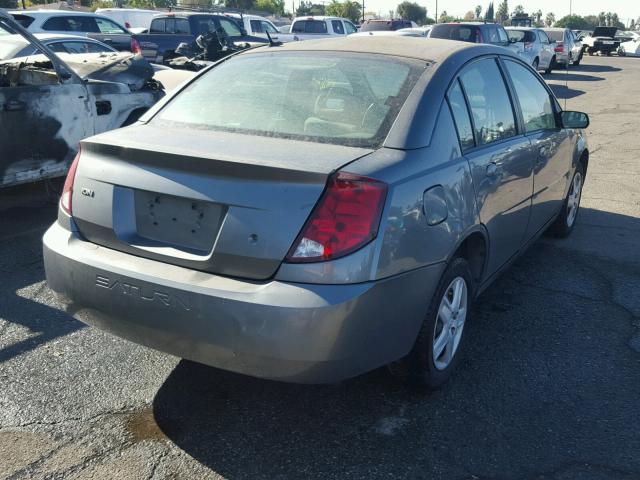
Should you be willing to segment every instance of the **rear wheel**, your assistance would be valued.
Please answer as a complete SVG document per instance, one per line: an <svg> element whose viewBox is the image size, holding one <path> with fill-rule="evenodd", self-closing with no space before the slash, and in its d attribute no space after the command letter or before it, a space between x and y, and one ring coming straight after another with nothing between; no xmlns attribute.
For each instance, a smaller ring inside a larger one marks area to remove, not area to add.
<svg viewBox="0 0 640 480"><path fill-rule="evenodd" d="M557 57L553 56L549 63L548 67L545 70L545 74L551 74L556 65L556 58Z"/></svg>
<svg viewBox="0 0 640 480"><path fill-rule="evenodd" d="M585 173L583 165L581 163L574 174L567 196L564 201L561 211L556 219L549 229L549 233L553 236L560 238L564 238L570 235L575 225L579 210L582 190L584 183Z"/></svg>
<svg viewBox="0 0 640 480"><path fill-rule="evenodd" d="M573 66L577 66L579 65L581 61L583 56L582 52L581 52L576 60L574 60L572 64Z"/></svg>
<svg viewBox="0 0 640 480"><path fill-rule="evenodd" d="M537 71L539 70L539 59L537 58L535 58L532 64L532 68Z"/></svg>
<svg viewBox="0 0 640 480"><path fill-rule="evenodd" d="M439 285L431 302L415 343L408 356L389 366L392 372L404 380L414 385L431 389L439 388L450 378L458 363L463 342L463 331L471 310L474 291L474 283L468 262L462 258L455 258L449 265L441 278Z"/></svg>

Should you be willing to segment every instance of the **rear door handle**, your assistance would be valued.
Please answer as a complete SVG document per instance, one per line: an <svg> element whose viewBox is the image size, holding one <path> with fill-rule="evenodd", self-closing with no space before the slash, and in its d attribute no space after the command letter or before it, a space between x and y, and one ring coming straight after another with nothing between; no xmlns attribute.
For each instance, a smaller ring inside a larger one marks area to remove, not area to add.
<svg viewBox="0 0 640 480"><path fill-rule="evenodd" d="M4 108L6 111L21 111L25 110L26 106L26 103L22 101L16 100L9 100L9 101L5 103Z"/></svg>

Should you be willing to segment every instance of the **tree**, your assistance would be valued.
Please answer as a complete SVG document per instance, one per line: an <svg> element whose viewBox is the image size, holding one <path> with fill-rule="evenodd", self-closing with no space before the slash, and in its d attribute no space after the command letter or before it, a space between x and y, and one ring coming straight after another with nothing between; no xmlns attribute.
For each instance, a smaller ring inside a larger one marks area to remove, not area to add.
<svg viewBox="0 0 640 480"><path fill-rule="evenodd" d="M423 7L416 3L405 0L398 5L396 9L399 17L406 20L410 20L415 22L421 25L426 23L427 11L425 7Z"/></svg>
<svg viewBox="0 0 640 480"><path fill-rule="evenodd" d="M563 17L554 24L555 27L566 28L577 30L586 30L590 29L590 24L582 17L578 15L568 15Z"/></svg>
<svg viewBox="0 0 640 480"><path fill-rule="evenodd" d="M326 15L335 16L349 19L353 22L357 22L362 16L361 4L357 1L347 0L340 2L336 0L332 0L326 9Z"/></svg>
<svg viewBox="0 0 640 480"><path fill-rule="evenodd" d="M261 11L268 12L275 15L284 15L284 6L285 8L284 0L255 0L254 4L253 9Z"/></svg>
<svg viewBox="0 0 640 480"><path fill-rule="evenodd" d="M464 15L463 20L466 21L471 21L475 20L475 16L474 12L470 10Z"/></svg>
<svg viewBox="0 0 640 480"><path fill-rule="evenodd" d="M525 10L523 6L520 4L518 5L517 5L512 13L514 15L523 15L525 14Z"/></svg>
<svg viewBox="0 0 640 480"><path fill-rule="evenodd" d="M551 12L550 12L546 15L545 20L545 25L548 27L552 27L554 24L556 19L555 18L555 14Z"/></svg>
<svg viewBox="0 0 640 480"><path fill-rule="evenodd" d="M600 12L598 15L598 26L605 26L606 24L606 16L605 12Z"/></svg>
<svg viewBox="0 0 640 480"><path fill-rule="evenodd" d="M503 0L500 4L497 11L496 16L496 21L499 23L503 23L507 21L509 17L509 9L507 0Z"/></svg>
<svg viewBox="0 0 640 480"><path fill-rule="evenodd" d="M484 19L490 22L494 21L494 7L493 2L490 2L488 7L485 13Z"/></svg>
<svg viewBox="0 0 640 480"><path fill-rule="evenodd" d="M475 18L480 20L482 12L482 7L481 5L477 5L475 8Z"/></svg>
<svg viewBox="0 0 640 480"><path fill-rule="evenodd" d="M455 19L456 18L447 14L446 10L442 12L438 20L439 23L449 23L454 21Z"/></svg>
<svg viewBox="0 0 640 480"><path fill-rule="evenodd" d="M324 5L314 4L310 1L301 0L299 5L295 12L296 16L303 16L324 15Z"/></svg>
<svg viewBox="0 0 640 480"><path fill-rule="evenodd" d="M538 26L543 26L542 21L543 12L539 9L538 11L533 14L534 19L535 21L535 25Z"/></svg>

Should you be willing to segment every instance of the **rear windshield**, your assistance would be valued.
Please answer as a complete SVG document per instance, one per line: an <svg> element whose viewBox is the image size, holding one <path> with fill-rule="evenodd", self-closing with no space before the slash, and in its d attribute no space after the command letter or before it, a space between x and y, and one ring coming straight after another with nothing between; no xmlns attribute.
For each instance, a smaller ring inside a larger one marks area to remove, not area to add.
<svg viewBox="0 0 640 480"><path fill-rule="evenodd" d="M293 25L291 31L293 33L313 33L320 34L328 32L327 25L325 21L313 20L297 20Z"/></svg>
<svg viewBox="0 0 640 480"><path fill-rule="evenodd" d="M400 109L425 67L418 61L379 55L315 52L290 52L243 55L222 63L202 76L178 95L153 119L153 123L165 123L170 125L258 135L369 148L376 148L381 145Z"/></svg>
<svg viewBox="0 0 640 480"><path fill-rule="evenodd" d="M410 22L405 21L378 20L380 21L372 21L364 23L361 27L360 31L366 32L367 31L390 31L397 30L403 28L407 28L412 26Z"/></svg>
<svg viewBox="0 0 640 480"><path fill-rule="evenodd" d="M435 25L432 29L430 35L431 38L436 38L454 40L477 43L478 41L478 27L467 25L456 25L443 24L439 25Z"/></svg>
<svg viewBox="0 0 640 480"><path fill-rule="evenodd" d="M564 38L564 31L559 31L545 30L545 31L550 39L550 40L554 41L558 41L562 42Z"/></svg>
<svg viewBox="0 0 640 480"><path fill-rule="evenodd" d="M12 14L13 19L23 27L27 29L32 22L33 24L34 18L26 15L16 14Z"/></svg>
<svg viewBox="0 0 640 480"><path fill-rule="evenodd" d="M507 30L508 38L513 42L535 42L535 36L534 32L527 30Z"/></svg>

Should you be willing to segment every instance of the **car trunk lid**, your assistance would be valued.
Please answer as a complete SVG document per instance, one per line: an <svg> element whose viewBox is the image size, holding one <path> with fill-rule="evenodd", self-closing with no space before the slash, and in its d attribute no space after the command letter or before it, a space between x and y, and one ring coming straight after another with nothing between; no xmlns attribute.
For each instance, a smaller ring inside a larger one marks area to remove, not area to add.
<svg viewBox="0 0 640 480"><path fill-rule="evenodd" d="M82 235L96 244L142 256L203 271L258 280L269 278L275 273L324 189L328 176L346 164L372 151L366 149L193 129L170 129L148 125L138 125L84 140L73 193L73 215Z"/></svg>

